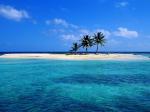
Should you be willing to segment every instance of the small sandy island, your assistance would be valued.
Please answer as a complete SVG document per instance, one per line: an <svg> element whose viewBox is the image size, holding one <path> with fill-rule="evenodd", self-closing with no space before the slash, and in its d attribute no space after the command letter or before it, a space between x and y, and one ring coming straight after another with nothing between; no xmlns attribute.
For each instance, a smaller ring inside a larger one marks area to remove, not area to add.
<svg viewBox="0 0 150 112"><path fill-rule="evenodd" d="M4 54L0 56L0 58L28 58L43 59L47 59L62 60L150 60L150 58L140 55L128 54L100 54L94 55L96 54L79 55L75 55L59 54L42 54L44 53L38 54L39 53L32 54L28 53L24 54L20 53L21 54Z"/></svg>

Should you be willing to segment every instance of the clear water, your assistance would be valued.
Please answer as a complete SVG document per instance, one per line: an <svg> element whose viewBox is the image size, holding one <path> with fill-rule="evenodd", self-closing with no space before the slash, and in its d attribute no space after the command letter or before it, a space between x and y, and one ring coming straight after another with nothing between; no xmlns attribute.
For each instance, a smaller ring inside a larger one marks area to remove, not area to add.
<svg viewBox="0 0 150 112"><path fill-rule="evenodd" d="M137 53L137 55L142 55L150 58L150 53ZM135 54L136 54L136 53L135 52Z"/></svg>
<svg viewBox="0 0 150 112"><path fill-rule="evenodd" d="M0 59L0 112L150 112L150 61L64 61L54 60L20 59Z"/></svg>

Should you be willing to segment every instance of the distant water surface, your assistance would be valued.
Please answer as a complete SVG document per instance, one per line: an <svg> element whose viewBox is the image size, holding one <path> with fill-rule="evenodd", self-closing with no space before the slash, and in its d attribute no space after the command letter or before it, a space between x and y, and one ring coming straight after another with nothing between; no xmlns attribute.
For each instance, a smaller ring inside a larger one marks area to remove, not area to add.
<svg viewBox="0 0 150 112"><path fill-rule="evenodd" d="M150 112L150 61L74 61L38 59L0 59L0 112Z"/></svg>

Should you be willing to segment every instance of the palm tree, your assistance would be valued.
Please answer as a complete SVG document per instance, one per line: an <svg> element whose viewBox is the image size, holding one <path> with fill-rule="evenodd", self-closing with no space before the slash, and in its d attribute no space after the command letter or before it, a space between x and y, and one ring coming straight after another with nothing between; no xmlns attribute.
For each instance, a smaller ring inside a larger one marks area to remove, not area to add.
<svg viewBox="0 0 150 112"><path fill-rule="evenodd" d="M86 48L86 53L87 53L89 46L90 48L93 44L93 42L90 36L88 35L84 35L82 39L81 40L81 46L84 48Z"/></svg>
<svg viewBox="0 0 150 112"><path fill-rule="evenodd" d="M97 47L96 50L96 54L98 51L99 46L98 48L99 45L104 46L104 45L106 41L104 34L101 32L96 33L98 34L94 34L94 39L93 37L94 45L95 43Z"/></svg>
<svg viewBox="0 0 150 112"><path fill-rule="evenodd" d="M79 50L79 46L78 43L73 43L73 44L70 51L75 53L76 55L78 48Z"/></svg>

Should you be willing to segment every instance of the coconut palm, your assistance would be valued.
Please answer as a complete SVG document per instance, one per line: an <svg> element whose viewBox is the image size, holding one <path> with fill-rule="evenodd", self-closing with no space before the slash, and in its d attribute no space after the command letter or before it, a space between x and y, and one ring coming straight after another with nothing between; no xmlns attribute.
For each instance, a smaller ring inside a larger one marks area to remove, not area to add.
<svg viewBox="0 0 150 112"><path fill-rule="evenodd" d="M81 40L81 46L86 49L86 52L89 50L87 49L93 45L93 42L90 36L88 35L84 35L82 39Z"/></svg>
<svg viewBox="0 0 150 112"><path fill-rule="evenodd" d="M79 47L78 43L73 43L73 44L70 51L75 53L76 54L79 48Z"/></svg>
<svg viewBox="0 0 150 112"><path fill-rule="evenodd" d="M93 37L94 45L95 43L97 47L96 50L96 54L98 52L99 46L99 45L104 46L104 45L106 41L104 34L101 32L97 32L99 33L94 34L94 39Z"/></svg>

